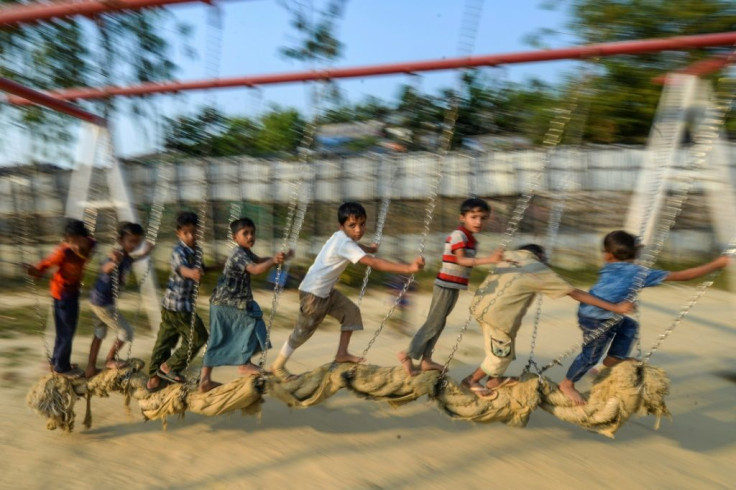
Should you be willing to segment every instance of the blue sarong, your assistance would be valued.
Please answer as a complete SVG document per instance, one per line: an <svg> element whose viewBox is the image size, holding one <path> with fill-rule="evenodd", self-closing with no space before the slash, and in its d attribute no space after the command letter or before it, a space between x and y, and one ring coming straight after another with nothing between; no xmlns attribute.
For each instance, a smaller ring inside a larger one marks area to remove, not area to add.
<svg viewBox="0 0 736 490"><path fill-rule="evenodd" d="M210 337L203 361L205 367L244 365L248 363L253 355L264 350L266 343L267 332L262 311L256 302L251 301L247 309L240 309L230 306L210 305ZM268 348L272 347L269 342Z"/></svg>

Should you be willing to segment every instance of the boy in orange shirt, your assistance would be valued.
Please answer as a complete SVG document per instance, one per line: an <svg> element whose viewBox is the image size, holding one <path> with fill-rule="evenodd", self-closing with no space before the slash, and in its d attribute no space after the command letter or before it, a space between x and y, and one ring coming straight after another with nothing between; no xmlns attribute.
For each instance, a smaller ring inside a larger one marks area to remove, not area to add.
<svg viewBox="0 0 736 490"><path fill-rule="evenodd" d="M54 303L53 308L56 333L53 353L50 360L51 368L54 373L70 377L80 377L83 373L79 368L70 363L73 337L76 330L79 313L79 297L84 267L90 258L96 243L82 221L74 219L69 219L64 230L64 241L46 258L34 266L27 266L28 275L38 278L48 269L52 267L57 268L50 281L50 289Z"/></svg>

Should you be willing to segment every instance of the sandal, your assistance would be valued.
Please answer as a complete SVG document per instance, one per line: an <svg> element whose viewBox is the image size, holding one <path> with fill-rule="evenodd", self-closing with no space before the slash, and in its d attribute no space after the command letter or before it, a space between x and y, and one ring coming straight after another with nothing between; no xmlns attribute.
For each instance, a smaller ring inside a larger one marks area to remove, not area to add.
<svg viewBox="0 0 736 490"><path fill-rule="evenodd" d="M498 391L491 389L485 387L477 383L470 386L469 390L480 399L488 401L495 400L499 395Z"/></svg>
<svg viewBox="0 0 736 490"><path fill-rule="evenodd" d="M168 373L163 372L160 368L156 371L156 376L160 378L169 382L174 383L182 384L186 382L186 380L184 376L173 370Z"/></svg>
<svg viewBox="0 0 736 490"><path fill-rule="evenodd" d="M82 378L84 376L84 372L78 367L73 366L70 370L63 372L53 371L54 375L59 375L71 380L78 379Z"/></svg>

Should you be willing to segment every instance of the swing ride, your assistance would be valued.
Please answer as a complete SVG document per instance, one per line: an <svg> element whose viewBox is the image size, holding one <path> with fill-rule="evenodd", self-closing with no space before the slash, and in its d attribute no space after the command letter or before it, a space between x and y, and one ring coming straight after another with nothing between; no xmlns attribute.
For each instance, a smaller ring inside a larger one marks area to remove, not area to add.
<svg viewBox="0 0 736 490"><path fill-rule="evenodd" d="M385 367L367 364L368 354L415 278L411 275L363 350L359 364L329 363L283 382L265 373L267 349L261 353L258 376L241 377L201 394L190 384L172 384L152 393L147 388L143 361L130 357L130 343L125 368L105 370L91 379L68 379L53 373L41 379L28 393L27 404L47 420L47 429L73 430L75 422L75 401L82 396L86 401L85 427L92 426L91 398L122 394L126 407L135 398L146 420L162 420L165 428L167 416L182 416L188 411L213 417L238 410L245 414L259 414L265 396L276 398L291 407L306 408L321 403L344 388L362 398L385 402L394 408L426 396L453 419L478 422L502 422L514 426L525 427L532 412L540 408L565 421L610 437L632 416L652 414L658 419L669 414L665 402L670 384L665 372L648 364L652 356L713 281L706 281L641 361L623 363L601 371L595 379L585 406L575 406L543 373L581 348L578 344L541 367L533 357L542 308L541 299L537 302L529 359L518 384L498 389L498 398L483 400L449 377L449 368L472 319L469 315L441 371L426 372L409 377L401 366ZM71 100L240 85L251 86L298 81L321 80L524 62L578 57L594 57L736 43L736 32L612 44L531 53L478 57L467 56L453 60L358 68L185 83L157 84L149 86L69 89L44 94L1 79L0 88L14 95L5 98L8 103L37 103L103 127L105 121L65 101ZM681 210L699 170L703 169L729 109L734 95L723 90L708 107L695 132L696 147L687 166L687 178L680 180L674 193L667 199L649 202L641 228L650 230L651 242L641 263L651 268ZM545 155L516 204L499 245L508 249L545 174L549 162L573 119L585 119L585 102L578 102L579 93L552 121L543 141ZM315 102L315 117L309 122L299 149L300 167L291 189L280 249L281 253L296 247L311 197L312 174L310 150L315 137L319 102ZM448 154L458 114L457 101L451 100L445 115L445 121L430 176L430 186L417 253L424 254L440 190L444 162ZM169 168L161 165L146 237L151 245L156 242L169 182ZM553 251L564 206L564 192L558 193L547 231L547 249ZM72 204L71 196L67 215L85 214L93 230L98 207L86 196ZM286 266L277 266L270 315L267 322L268 343L283 286L280 275L289 273ZM389 208L391 192L387 190L381 199L374 242L380 243ZM123 193L115 198L118 219L135 219L130 197L122 185ZM206 198L199 201L198 243L203 243L208 202ZM114 172L118 165L108 129L94 129L105 134L106 155ZM86 170L76 170L77 182L87 189L93 165L91 161ZM678 138L672 137L669 144L657 143L653 151L670 152ZM584 340L584 344L604 334L613 324L612 320ZM365 294L371 269L363 277L359 298ZM635 301L644 281L641 276L629 300ZM116 305L121 286L115 280L112 286ZM193 358L191 341L188 346L187 370ZM36 283L28 282L29 291L37 297ZM138 285L149 278L150 262ZM389 189L393 179L390 171L384 182ZM196 265L202 264L202 250L197 250ZM239 216L239 208L232 206L230 216ZM732 252L736 242L734 237L725 252ZM21 231L26 245L30 232ZM195 305L198 292L198 282L193 293ZM122 173L112 177L122 184ZM196 317L192 315L190 339Z"/></svg>

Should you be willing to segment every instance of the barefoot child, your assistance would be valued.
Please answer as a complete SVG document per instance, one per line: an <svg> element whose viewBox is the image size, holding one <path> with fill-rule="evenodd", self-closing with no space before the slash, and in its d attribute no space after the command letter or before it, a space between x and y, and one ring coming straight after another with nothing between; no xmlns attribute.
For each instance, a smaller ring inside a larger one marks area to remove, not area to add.
<svg viewBox="0 0 736 490"><path fill-rule="evenodd" d="M540 245L528 244L506 254L504 261L509 261L511 265L496 268L478 288L470 311L480 324L483 332L486 357L478 369L463 380L462 384L470 389L478 396L485 399L493 399L498 396L497 388L514 385L518 380L503 375L515 356L515 340L523 318L538 292L556 299L567 295L580 302L594 305L599 308L625 314L633 309L632 303L624 301L618 304L612 304L573 287L549 268L546 263L546 253ZM480 381L487 375L489 380L483 385Z"/></svg>
<svg viewBox="0 0 736 490"><path fill-rule="evenodd" d="M145 258L153 248L148 242L140 254L134 256L130 255L140 247L144 236L144 229L138 223L122 222L118 228L117 246L101 264L97 280L91 292L90 299L91 310L95 317L95 326L94 335L90 348L88 363L85 373L85 377L90 378L101 371L95 366L103 339L106 337L108 327L117 331L117 337L106 356L105 367L111 369L119 369L124 367L127 363L117 360L117 353L126 341L131 342L133 338L133 328L122 314L116 311L115 299L113 295L113 273L117 274L117 282L119 289L125 284L133 262Z"/></svg>
<svg viewBox="0 0 736 490"><path fill-rule="evenodd" d="M46 258L34 266L27 266L28 275L38 278L49 268L53 267L57 268L50 281L50 289L53 300L53 307L56 335L53 352L50 362L53 373L71 377L80 377L83 373L77 366L70 363L73 337L77 326L79 311L79 297L84 267L90 258L96 242L91 237L83 222L79 220L69 219L64 230L64 241Z"/></svg>
<svg viewBox="0 0 736 490"><path fill-rule="evenodd" d="M339 230L325 243L299 287L300 308L294 329L271 368L274 375L282 380L289 379L290 375L284 365L296 349L310 338L316 329L328 314L342 323L339 344L335 362L359 362L359 358L347 352L352 332L363 329L361 314L358 306L334 288L340 276L349 263L359 263L377 270L402 274L410 274L423 269L424 261L422 257L418 257L409 265L392 262L369 255L377 250L376 245L366 246L356 243L362 238L365 231L366 211L360 203L348 202L342 204L338 210Z"/></svg>
<svg viewBox="0 0 736 490"><path fill-rule="evenodd" d="M282 264L287 256L281 252L270 258L260 258L251 251L256 239L256 226L250 218L241 218L229 224L232 236L237 245L231 253L210 299L210 336L208 348L204 356L201 378L199 388L200 392L206 392L221 384L210 379L214 366L238 365L241 375L257 375L260 368L251 362L251 357L266 348L266 326L262 318L262 311L253 298L250 276L263 274L276 264Z"/></svg>
<svg viewBox="0 0 736 490"><path fill-rule="evenodd" d="M442 370L443 366L432 360L432 354L436 343L446 324L447 318L454 308L461 290L466 290L473 265L477 265L498 263L503 256L503 250L499 249L488 257L476 258L476 241L473 234L480 232L490 216L491 208L483 199L471 198L461 203L459 219L460 226L446 237L442 259L442 265L435 281L431 303L426 320L413 337L407 350L399 352L397 356L407 373L411 375L416 374L412 359L421 359L420 367L421 371Z"/></svg>
<svg viewBox="0 0 736 490"><path fill-rule="evenodd" d="M146 386L150 390L158 390L162 379L169 382L180 383L186 382L180 371L184 369L189 361L188 356L195 357L209 336L193 304L194 285L200 281L204 273L203 263L197 269L196 262L197 251L201 254L201 249L197 244L198 218L196 214L191 212L182 212L176 218L176 234L180 241L174 248L171 258L171 270L167 287L162 300L162 320L153 350L149 367L149 379ZM194 322L193 336L190 337L192 315L194 315ZM172 353L180 338L180 346Z"/></svg>
<svg viewBox="0 0 736 490"><path fill-rule="evenodd" d="M641 247L637 242L637 237L620 229L610 233L604 237L603 244L605 266L599 271L599 279L590 290L590 295L612 302L623 301L634 291L638 282L642 282L641 287L657 286L665 281L685 281L701 277L728 265L729 261L728 255L723 255L705 264L684 270L671 272L663 270L647 269L634 263ZM591 306L581 305L578 311L578 318L584 340L604 325L610 327L597 338L583 345L582 351L573 362L567 372L566 377L559 385L561 391L577 405L585 405L585 400L575 388L574 383L580 379L606 354L603 364L609 368L627 359L638 330L638 322L625 316L613 323L612 314L592 304Z"/></svg>

